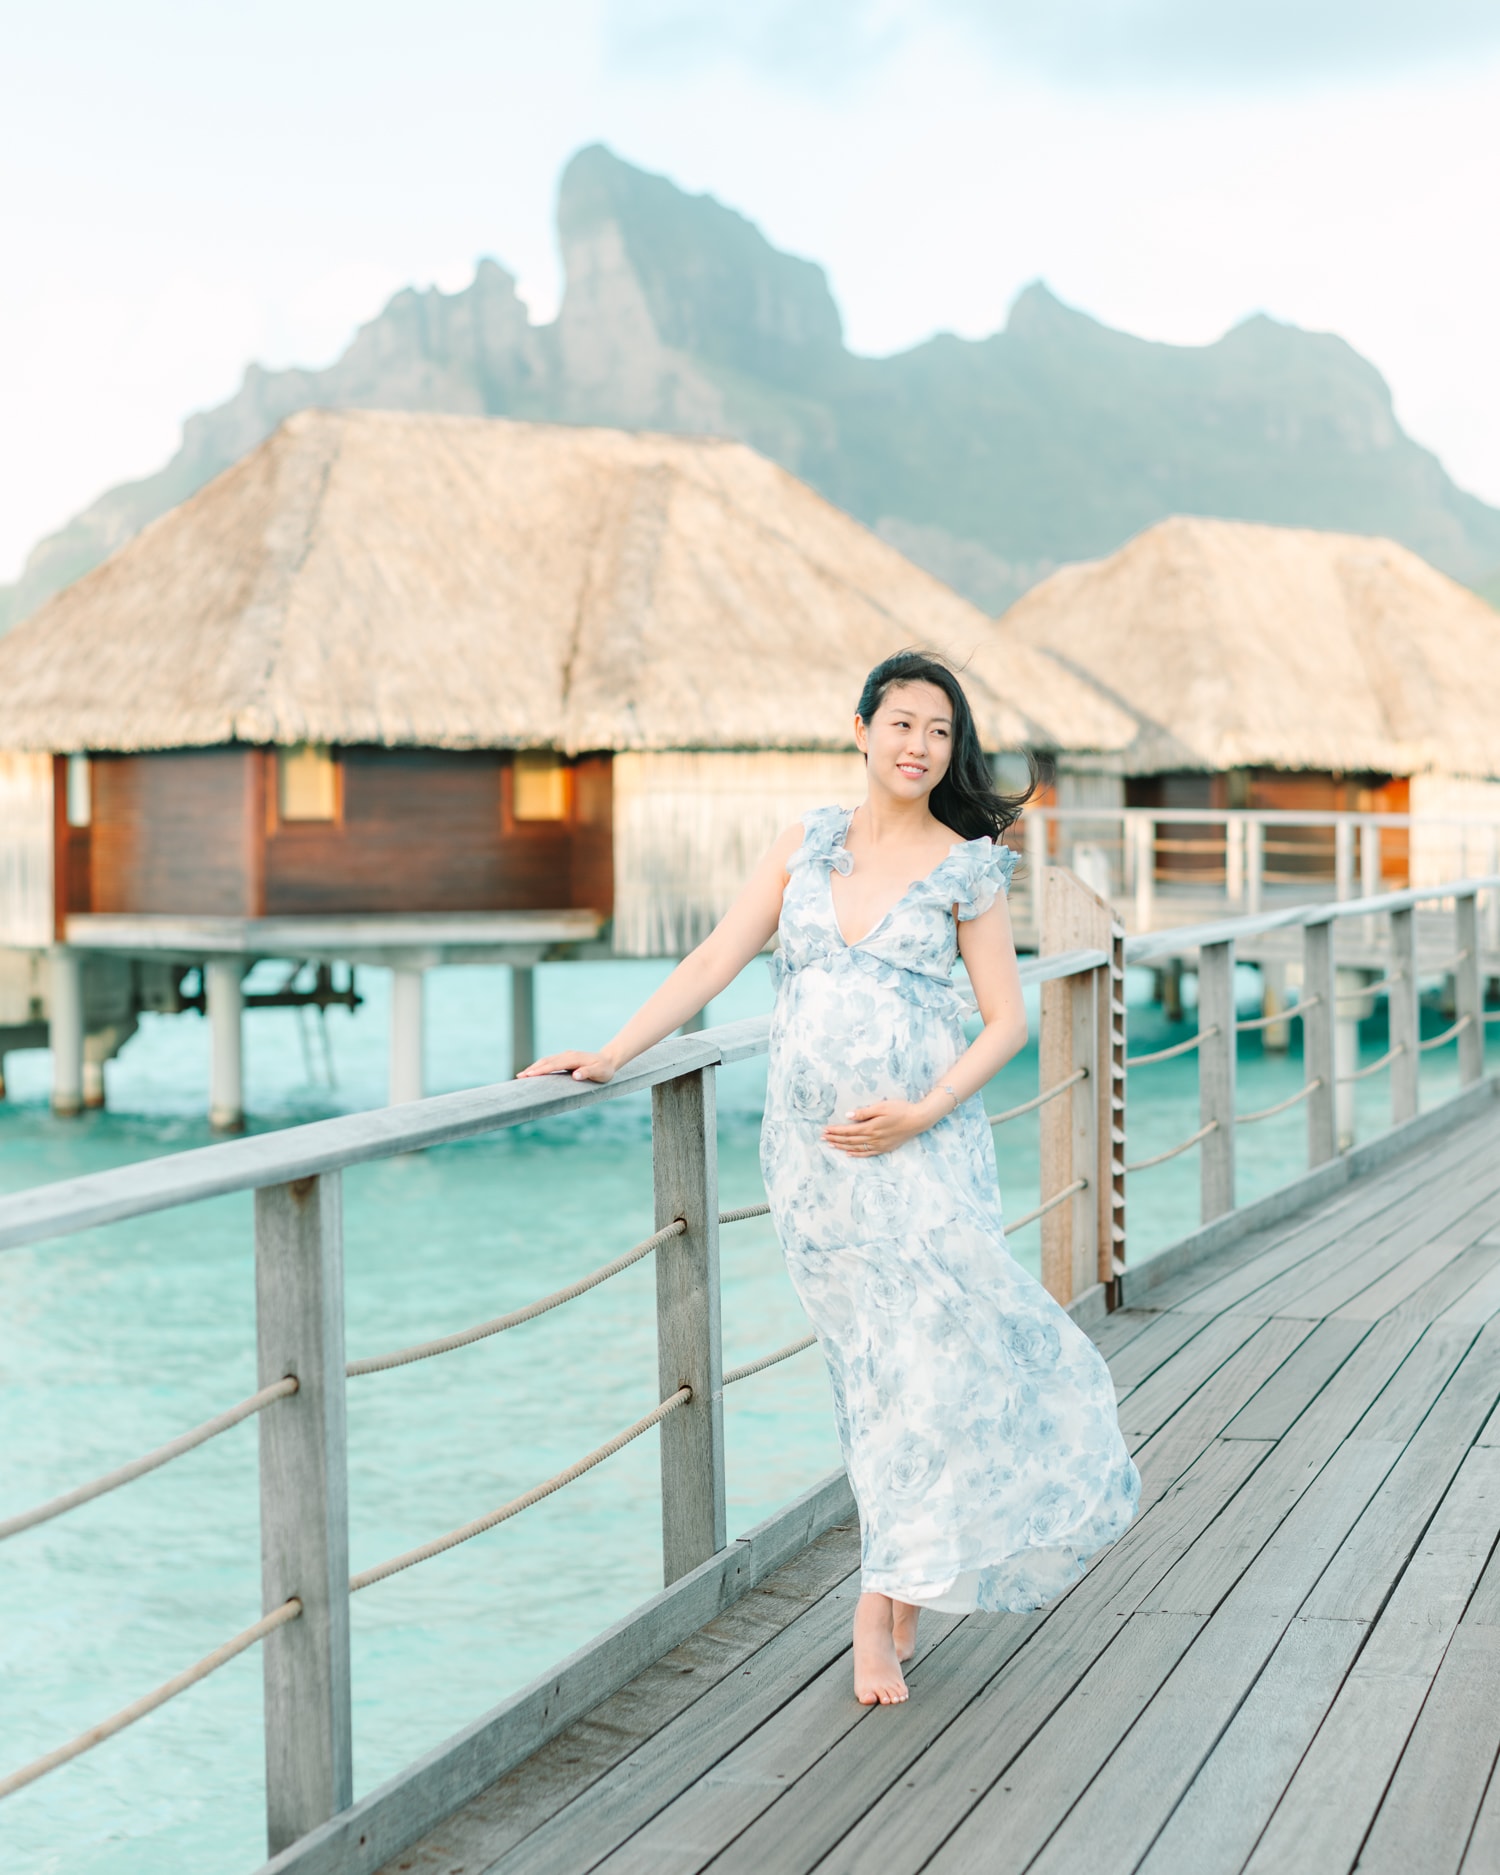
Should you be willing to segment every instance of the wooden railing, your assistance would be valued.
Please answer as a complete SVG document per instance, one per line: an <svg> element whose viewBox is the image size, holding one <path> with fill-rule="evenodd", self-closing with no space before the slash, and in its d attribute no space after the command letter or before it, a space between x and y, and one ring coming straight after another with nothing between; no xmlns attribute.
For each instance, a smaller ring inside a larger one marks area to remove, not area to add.
<svg viewBox="0 0 1500 1875"><path fill-rule="evenodd" d="M756 1579L726 1540L723 1390L812 1345L810 1336L725 1374L720 1335L719 1231L767 1208L719 1209L714 1089L718 1069L766 1052L770 1020L762 1017L675 1038L647 1052L604 1087L560 1079L513 1082L287 1129L32 1189L0 1200L0 1251L237 1192L254 1191L258 1392L154 1452L0 1521L0 1539L12 1539L179 1456L251 1416L259 1417L262 1607L258 1620L151 1693L0 1781L1 1796L65 1764L193 1685L252 1644L263 1650L268 1842L273 1856L348 1811L353 1800L349 1595L499 1525L655 1427L660 1435L663 1571L667 1584L710 1583L719 1599ZM1045 912L1042 954L1021 964L1022 983L1041 990L1038 1094L991 1121L997 1128L1031 1110L1041 1110L1041 1204L1008 1228L1042 1227L1042 1277L1054 1295L1086 1319L1114 1304L1126 1265L1126 1178L1191 1149L1200 1152L1203 1219L1234 1209L1236 1128L1305 1101L1310 1166L1332 1159L1339 1147L1335 926L1348 917L1386 921L1390 968L1357 994L1390 996L1393 1122L1416 1112L1418 1051L1453 1042L1463 1084L1481 1078L1485 1021L1477 935L1481 898L1500 899L1500 876L1127 939L1109 905L1070 874L1050 867L1039 888ZM652 1233L580 1282L520 1310L425 1344L350 1363L345 1358L341 1175L346 1168L649 1092L656 1209ZM346 1382L519 1327L648 1255L655 1255L658 1395L638 1421L555 1477L402 1555L352 1571L348 1551ZM1305 1022L1305 1080L1298 1094L1261 1113L1239 1113L1235 1099L1235 1036L1262 1019L1236 1022L1233 983L1236 942L1288 927L1303 931L1303 995L1280 1019ZM1127 1056L1126 966L1170 954L1195 954L1200 986L1197 1034L1153 1055ZM1177 1146L1132 1165L1127 1158L1127 1073L1179 1053L1197 1056L1201 1124ZM1452 909L1454 1024L1425 1044L1418 1037L1413 910L1434 898ZM614 1647L609 1671L533 1702L532 1749L642 1665L640 1637ZM372 1868L426 1825L426 1801L315 1866ZM464 1775L423 1773L448 1802L508 1761L465 1745ZM683 1633L653 1628L660 1652Z"/></svg>
<svg viewBox="0 0 1500 1875"><path fill-rule="evenodd" d="M1022 906L1030 912L1026 881L1054 862L1079 869L1103 895L1117 902L1135 934L1154 930L1163 922L1182 922L1181 907L1216 900L1225 911L1255 916L1271 904L1327 895L1341 901L1380 894L1387 886L1424 887L1459 875L1500 873L1500 811L1489 814L1409 814L1312 810L1068 807L1028 807L1018 832L1028 863L1021 885ZM1500 950L1500 909L1494 906L1486 943Z"/></svg>

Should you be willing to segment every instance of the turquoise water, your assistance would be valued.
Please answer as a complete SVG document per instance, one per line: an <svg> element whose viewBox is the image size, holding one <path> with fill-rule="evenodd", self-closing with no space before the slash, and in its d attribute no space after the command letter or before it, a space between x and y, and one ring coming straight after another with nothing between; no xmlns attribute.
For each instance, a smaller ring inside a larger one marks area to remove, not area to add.
<svg viewBox="0 0 1500 1875"><path fill-rule="evenodd" d="M150 1448L254 1389L250 1199L234 1197L0 1257L0 1516ZM255 1430L248 1423L146 1480L0 1547L0 1770L24 1763L146 1691L251 1621L259 1609ZM649 1436L514 1522L355 1597L352 1609L357 1792L370 1789L655 1591L659 1584L657 1447ZM526 1301L613 1256L651 1228L649 1102L635 1099L345 1175L348 1348L355 1357L463 1326ZM446 1358L350 1382L351 1560L358 1569L497 1506L637 1417L655 1401L653 1272L650 1259L565 1310ZM263 1855L259 1655L253 1650L156 1715L0 1805L0 1866L10 1875L246 1871ZM188 1017L150 1019L109 1072L110 1112L64 1123L49 1116L45 1055L10 1057L11 1099L0 1105L0 1189L12 1190L207 1142L205 1025ZM737 1386L725 1397L731 1531L746 1529L837 1463L821 1366L808 1354ZM327 1018L337 1086L322 1084L322 1058L290 1011L254 1012L246 1021L246 1097L260 1127L380 1104L385 1086L385 975L362 976L366 1007ZM475 969L430 975L428 1081L432 1092L494 1080L508 1057L506 973ZM725 1229L722 1248L726 1365L763 1353L804 1331L770 1231L762 1220ZM601 1038L663 976L665 966L615 963L538 970L541 1047ZM750 1061L719 1075L721 1198L726 1208L760 1198L756 1143L764 1064ZM1197 1223L1197 1162L1193 1154L1130 1180L1130 1258L1140 1260ZM1131 1077L1130 1157L1148 1156L1196 1127L1196 1073L1190 1056ZM1302 1169L1306 1122L1297 1110L1240 1133L1240 1198L1254 1198ZM1018 1216L1037 1203L1037 1119L1031 1115L998 1135L1006 1209ZM1301 1083L1300 1055L1268 1056L1248 1037L1240 1060L1242 1110L1269 1104ZM757 965L713 1007L716 1021L768 1008L766 974ZM990 1088L994 1109L1034 1093L1038 1063L1031 1047ZM1132 1008L1133 1053L1177 1038L1151 1007ZM1423 1057L1424 1105L1454 1086L1453 1049ZM1361 1138L1385 1125L1386 1077L1359 1086ZM1039 1230L1031 1226L1011 1247L1034 1270ZM1367 1060L1386 1046L1375 1023L1364 1038Z"/></svg>

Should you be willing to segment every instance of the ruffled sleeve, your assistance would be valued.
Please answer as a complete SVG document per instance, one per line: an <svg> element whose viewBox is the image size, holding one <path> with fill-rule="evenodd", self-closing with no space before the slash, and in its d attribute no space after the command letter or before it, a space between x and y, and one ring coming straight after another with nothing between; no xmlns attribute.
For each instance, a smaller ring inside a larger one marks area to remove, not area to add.
<svg viewBox="0 0 1500 1875"><path fill-rule="evenodd" d="M956 857L964 862L956 871L954 896L955 916L960 921L969 921L989 910L1000 893L1008 894L1010 879L1017 862L1016 852L1003 844L981 837L964 843Z"/></svg>
<svg viewBox="0 0 1500 1875"><path fill-rule="evenodd" d="M852 869L853 859L843 846L843 837L848 825L849 810L835 805L809 809L802 817L803 841L785 861L788 874L803 865L821 863L845 875Z"/></svg>

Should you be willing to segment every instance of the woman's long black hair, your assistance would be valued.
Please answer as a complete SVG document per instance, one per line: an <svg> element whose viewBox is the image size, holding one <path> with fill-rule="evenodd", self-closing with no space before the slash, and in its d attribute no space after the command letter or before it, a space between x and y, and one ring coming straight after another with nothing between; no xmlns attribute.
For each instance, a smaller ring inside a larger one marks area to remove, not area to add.
<svg viewBox="0 0 1500 1875"><path fill-rule="evenodd" d="M934 817L965 839L987 836L996 841L1017 818L1039 785L1040 777L1034 756L1025 755L1030 778L1024 791L1010 796L996 790L991 769L980 743L969 703L956 674L938 656L906 649L883 660L867 676L857 706L859 717L868 725L891 687L924 682L942 689L952 705L952 748L948 770L932 791L928 805Z"/></svg>

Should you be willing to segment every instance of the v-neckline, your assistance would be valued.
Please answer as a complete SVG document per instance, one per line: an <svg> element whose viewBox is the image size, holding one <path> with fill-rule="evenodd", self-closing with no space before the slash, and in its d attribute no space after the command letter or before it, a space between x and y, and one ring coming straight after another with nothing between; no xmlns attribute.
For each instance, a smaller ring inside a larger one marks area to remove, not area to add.
<svg viewBox="0 0 1500 1875"><path fill-rule="evenodd" d="M901 893L860 938L851 942L844 934L832 888L832 880L835 867L830 864L826 873L826 885L831 919L835 933L844 949L848 951L861 947L883 927L917 887L926 883L954 852L966 843L961 840L954 840L944 855L924 874L908 883ZM847 814L836 843L837 849L848 852L845 843L855 810L850 809Z"/></svg>

